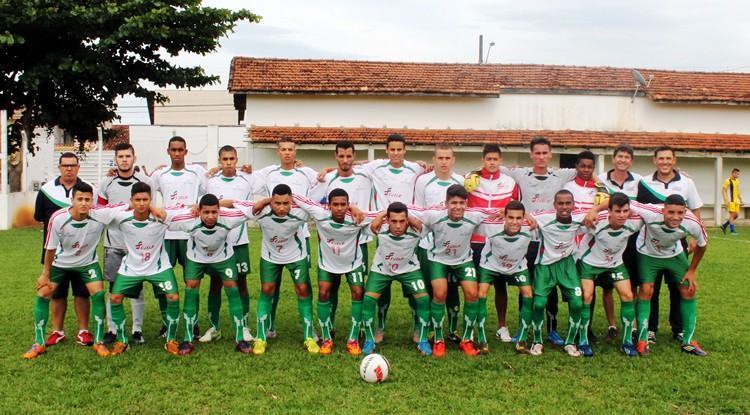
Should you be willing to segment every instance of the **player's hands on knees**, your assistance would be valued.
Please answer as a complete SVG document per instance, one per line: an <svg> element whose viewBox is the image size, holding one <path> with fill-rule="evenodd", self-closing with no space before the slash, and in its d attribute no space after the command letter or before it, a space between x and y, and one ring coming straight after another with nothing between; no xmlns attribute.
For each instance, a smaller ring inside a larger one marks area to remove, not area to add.
<svg viewBox="0 0 750 415"><path fill-rule="evenodd" d="M42 272L38 278L37 281L36 286L36 290L39 290L43 288L48 288L50 287L50 283L49 274L46 272Z"/></svg>
<svg viewBox="0 0 750 415"><path fill-rule="evenodd" d="M697 277L694 271L688 271L682 279L681 282L682 283L688 282L688 286L687 289L689 294L693 295L696 293L698 286L697 281Z"/></svg>

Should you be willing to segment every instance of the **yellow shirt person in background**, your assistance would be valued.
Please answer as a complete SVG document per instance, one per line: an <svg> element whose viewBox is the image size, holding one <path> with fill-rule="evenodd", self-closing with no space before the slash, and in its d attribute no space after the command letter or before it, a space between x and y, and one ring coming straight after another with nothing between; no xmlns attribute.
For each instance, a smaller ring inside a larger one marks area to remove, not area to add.
<svg viewBox="0 0 750 415"><path fill-rule="evenodd" d="M734 223L738 217L740 208L744 203L740 194L739 187L739 180L740 170L734 167L729 178L725 180L722 189L722 193L724 204L727 208L729 215L729 219L720 227L725 234L727 227L729 227L731 235L738 235L735 230Z"/></svg>

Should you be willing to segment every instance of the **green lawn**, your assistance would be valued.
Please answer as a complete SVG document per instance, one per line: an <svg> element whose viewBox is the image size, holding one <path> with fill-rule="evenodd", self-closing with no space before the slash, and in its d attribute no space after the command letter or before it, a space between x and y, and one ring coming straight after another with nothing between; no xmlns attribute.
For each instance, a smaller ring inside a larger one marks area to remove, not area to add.
<svg viewBox="0 0 750 415"><path fill-rule="evenodd" d="M160 324L155 301L148 301L145 328L148 344L133 347L122 356L104 359L68 340L32 362L20 359L33 340L34 282L41 268L38 264L41 229L0 231L0 277L4 287L0 310L0 375L0 413L295 413L299 412L374 413L605 413L750 413L750 357L745 347L750 341L747 322L747 252L750 247L750 229L740 229L741 236L728 237L713 229L709 250L699 270L698 328L696 337L711 355L702 359L681 354L677 344L668 338L666 295L661 314L663 333L647 358L629 359L618 353L614 344L594 344L596 355L593 359L572 359L548 346L541 357L517 356L508 345L493 341L490 355L469 359L452 347L444 360L418 357L410 338L410 319L406 301L400 298L400 289L395 287L386 340L379 349L393 365L390 380L382 385L368 385L358 378L359 359L347 356L340 341L333 356L311 356L302 350L296 306L289 278L285 280L278 322L279 338L270 341L266 356L246 356L233 352L233 342L226 338L208 345L199 344L193 356L183 358L167 355L156 335ZM257 295L258 234L253 232L251 316L253 320ZM347 333L349 303L344 288L337 326L338 333ZM594 328L600 334L606 327L599 305ZM76 331L72 306L65 325L69 336ZM202 294L201 327L206 328L205 298ZM222 326L231 326L224 304ZM516 321L515 309L508 321ZM496 326L493 318L488 327Z"/></svg>

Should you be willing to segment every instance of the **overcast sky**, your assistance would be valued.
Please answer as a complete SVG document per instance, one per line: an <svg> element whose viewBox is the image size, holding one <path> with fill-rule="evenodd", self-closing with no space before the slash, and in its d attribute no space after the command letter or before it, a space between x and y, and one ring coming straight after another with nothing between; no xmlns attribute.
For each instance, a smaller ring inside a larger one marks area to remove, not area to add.
<svg viewBox="0 0 750 415"><path fill-rule="evenodd" d="M221 76L221 83L211 89L225 89L231 57L239 56L476 63L478 59L478 35L484 34L486 54L489 42L495 41L489 55L489 63L525 63L656 68L661 69L750 72L750 1L648 1L634 0L630 1L480 0L450 1L446 0L390 1L317 0L313 1L283 0L240 1L234 0L205 0L206 6L236 8L240 5L263 17L259 24L242 23L223 41L220 51L208 56L183 56L175 59L182 65L202 65L207 72ZM145 112L132 107L140 102L127 99L121 101L123 123L148 123Z"/></svg>

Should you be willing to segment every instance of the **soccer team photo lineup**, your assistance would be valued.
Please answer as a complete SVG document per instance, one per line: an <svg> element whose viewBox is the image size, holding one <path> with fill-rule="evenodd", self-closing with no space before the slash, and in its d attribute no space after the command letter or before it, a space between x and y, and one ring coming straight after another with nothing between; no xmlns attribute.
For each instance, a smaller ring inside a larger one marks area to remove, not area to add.
<svg viewBox="0 0 750 415"><path fill-rule="evenodd" d="M189 163L186 140L178 136L164 138L165 164L150 171L139 166L133 145L117 144L112 167L95 187L78 177L80 162L75 152L59 156L59 176L45 183L37 194L34 219L44 224L40 271L33 300L33 341L23 359L52 358L67 337L102 357L122 355L135 345L186 357L219 338L239 353L273 359L276 336L298 337L301 349L285 353L372 355L395 337L411 337L416 356L442 358L453 352L476 358L494 352L529 355L543 360L546 353L564 353L571 357L595 357L599 348L617 348L622 358L647 356L658 334L660 291L668 291L661 300L669 302L669 330L659 331L659 339L681 349L687 359L710 354L700 346L696 305L700 290L700 264L709 243L699 212L703 203L693 180L676 166L680 150L663 145L652 150L653 172L631 172L635 150L625 142L612 149L603 173L597 175L596 156L589 150L576 155L575 168L551 168L554 144L541 135L530 140L527 166L503 166L501 143L487 143L475 154L476 170L456 173L454 149L448 144L435 145L431 160L408 160L409 137L392 134L384 145L386 159L366 160L351 141L338 141L330 157L330 167L316 172L297 157L295 137L282 137L277 143L278 163L266 166L242 164L235 147L222 146L211 169ZM729 217L720 230L736 236L734 221L744 202L739 192L739 169L734 169L721 190ZM407 301L411 312L410 332L390 330L388 313L391 303ZM283 281L293 285L298 315L277 313L279 301L294 301L280 294ZM63 328L68 294L72 294L78 329ZM277 320L299 320L299 332L277 332ZM260 258L250 258L249 235L260 232ZM161 332L144 333L144 319L161 319ZM606 319L606 332L592 332L592 318ZM145 313L147 301L158 301L159 316ZM340 295L351 297L351 310L338 309ZM518 321L505 319L509 307L518 307ZM220 328L220 313L229 313L231 325ZM336 319L350 322L345 332L336 332ZM486 327L490 314L497 314L498 327ZM201 298L200 283L210 285L207 298ZM260 289L250 290L247 282L260 280ZM224 295L229 309L221 310Z"/></svg>

